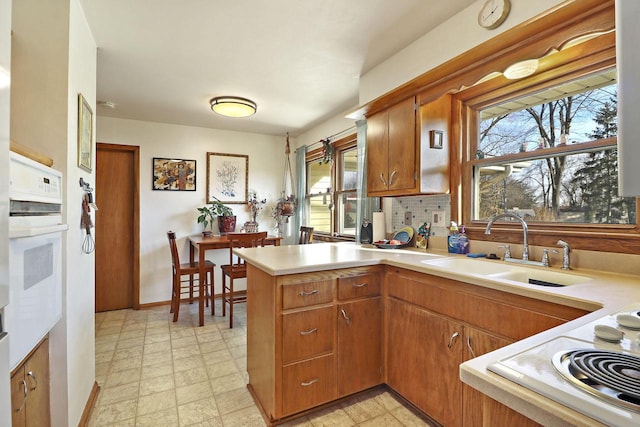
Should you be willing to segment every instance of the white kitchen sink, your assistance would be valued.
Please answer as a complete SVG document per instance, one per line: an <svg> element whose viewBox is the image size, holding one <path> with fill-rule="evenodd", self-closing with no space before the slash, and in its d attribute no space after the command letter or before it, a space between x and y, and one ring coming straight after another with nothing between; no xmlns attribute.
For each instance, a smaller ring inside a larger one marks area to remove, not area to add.
<svg viewBox="0 0 640 427"><path fill-rule="evenodd" d="M450 271L468 275L479 275L497 281L507 281L541 286L560 287L584 283L593 279L590 277L542 267L538 268L533 268L505 263L485 261L476 259L466 258L446 258L437 260L427 260L421 261L426 265L445 269Z"/></svg>

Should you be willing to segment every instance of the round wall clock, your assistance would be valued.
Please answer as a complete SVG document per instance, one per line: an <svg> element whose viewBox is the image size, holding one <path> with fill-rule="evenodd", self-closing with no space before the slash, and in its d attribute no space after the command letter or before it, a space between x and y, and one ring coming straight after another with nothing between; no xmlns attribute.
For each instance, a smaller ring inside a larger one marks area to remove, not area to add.
<svg viewBox="0 0 640 427"><path fill-rule="evenodd" d="M503 23L509 14L511 5L509 0L487 0L479 11L478 20L479 25L490 30L496 28Z"/></svg>

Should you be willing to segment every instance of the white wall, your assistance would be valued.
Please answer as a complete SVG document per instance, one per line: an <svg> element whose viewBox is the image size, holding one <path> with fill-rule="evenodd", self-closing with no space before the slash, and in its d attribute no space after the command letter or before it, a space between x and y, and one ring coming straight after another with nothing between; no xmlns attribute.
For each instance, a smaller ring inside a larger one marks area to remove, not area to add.
<svg viewBox="0 0 640 427"><path fill-rule="evenodd" d="M68 401L66 405L68 426L78 425L95 380L94 283L95 255L81 252L81 245L86 233L80 228L81 204L84 193L78 182L80 177L89 182L95 182L95 149L92 162L94 172L90 173L77 166L78 93L81 93L95 113L96 105L97 47L81 7L79 0L71 0L69 16L69 56L68 65L67 118L66 182L65 190L66 220L69 225L65 246L66 250L66 292L64 296L64 323L66 327L66 351L52 360L52 373L59 375L58 370L66 364L66 380ZM52 395L52 411L57 411L57 392Z"/></svg>
<svg viewBox="0 0 640 427"><path fill-rule="evenodd" d="M511 10L505 22L495 30L487 30L477 25L477 16L480 9L485 0L479 0L460 12L371 70L361 77L359 101L363 105L451 59L513 27L563 2L565 0L511 0Z"/></svg>
<svg viewBox="0 0 640 427"><path fill-rule="evenodd" d="M260 198L268 198L268 203L257 218L261 230L272 231L274 221L270 215L272 207L280 194L283 180L285 137L263 135L121 119L99 116L97 124L97 142L140 146L140 304L170 300L170 255L166 234L170 229L176 232L181 260L188 260L188 247L185 236L200 233L203 228L196 222L197 208L206 205L206 152L216 152L234 154L245 154L249 156L249 189L254 189ZM152 191L152 157L179 158L196 160L196 191ZM237 232L249 217L246 205L230 204L237 217ZM207 257L218 265L228 262L228 251L218 250L208 252ZM220 268L215 268L216 294L221 292ZM96 204L100 207L100 194L96 193ZM243 289L244 283L240 281L236 289Z"/></svg>

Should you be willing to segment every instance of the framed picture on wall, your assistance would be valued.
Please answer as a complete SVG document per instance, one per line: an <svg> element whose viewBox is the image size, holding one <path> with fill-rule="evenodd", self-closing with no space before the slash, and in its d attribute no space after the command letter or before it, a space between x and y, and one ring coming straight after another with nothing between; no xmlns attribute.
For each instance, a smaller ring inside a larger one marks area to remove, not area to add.
<svg viewBox="0 0 640 427"><path fill-rule="evenodd" d="M207 152L207 203L211 203L217 199L224 203L229 203L246 204L248 200L248 155L230 154Z"/></svg>
<svg viewBox="0 0 640 427"><path fill-rule="evenodd" d="M180 191L196 191L196 160L161 158L153 158L153 181L152 190Z"/></svg>
<svg viewBox="0 0 640 427"><path fill-rule="evenodd" d="M78 166L86 171L91 172L92 170L92 154L93 118L93 113L91 108L85 99L82 94L78 94Z"/></svg>

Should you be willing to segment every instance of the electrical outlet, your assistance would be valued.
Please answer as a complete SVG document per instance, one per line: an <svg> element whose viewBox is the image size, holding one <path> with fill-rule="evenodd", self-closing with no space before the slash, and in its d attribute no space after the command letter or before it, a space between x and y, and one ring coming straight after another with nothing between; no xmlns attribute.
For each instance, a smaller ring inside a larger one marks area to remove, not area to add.
<svg viewBox="0 0 640 427"><path fill-rule="evenodd" d="M412 225L412 212L410 211L406 211L404 215L404 224L407 225Z"/></svg>
<svg viewBox="0 0 640 427"><path fill-rule="evenodd" d="M445 221L445 211L442 210L432 211L432 226L435 226L442 227L446 226Z"/></svg>

